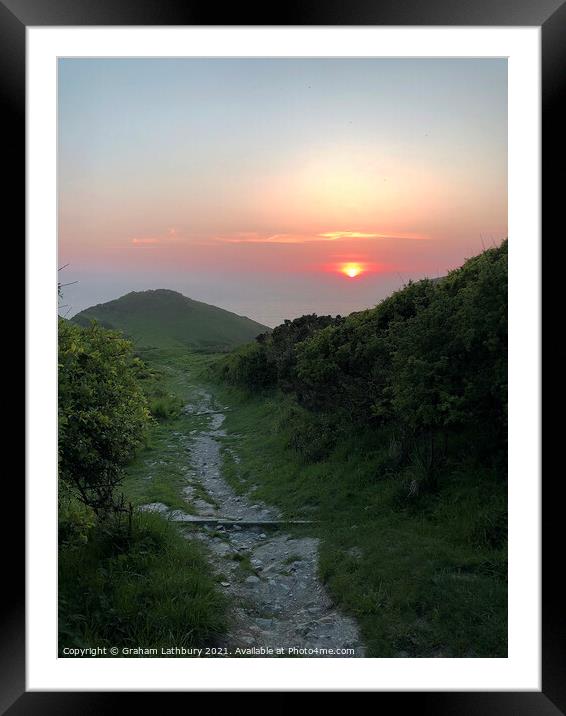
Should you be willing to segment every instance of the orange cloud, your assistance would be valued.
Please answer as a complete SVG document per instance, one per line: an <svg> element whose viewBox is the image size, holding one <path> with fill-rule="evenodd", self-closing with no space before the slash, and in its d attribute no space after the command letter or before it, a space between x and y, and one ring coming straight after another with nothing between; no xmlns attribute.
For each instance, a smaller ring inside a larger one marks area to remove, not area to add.
<svg viewBox="0 0 566 716"><path fill-rule="evenodd" d="M133 238L131 241L132 245L137 246L146 246L158 244L160 240L157 238Z"/></svg>
<svg viewBox="0 0 566 716"><path fill-rule="evenodd" d="M300 244L320 242L329 242L353 239L393 239L426 240L428 237L414 233L408 233L398 232L386 233L351 231L335 231L313 234L291 234L287 233L268 235L264 235L253 232L240 232L230 235L216 237L217 241L224 243L294 244Z"/></svg>
<svg viewBox="0 0 566 716"><path fill-rule="evenodd" d="M417 240L424 240L428 237L413 233L402 233L398 232L388 233L371 233L352 231L336 231L332 232L322 233L318 235L319 237L330 240L339 240L352 238L355 239L392 239L390 238Z"/></svg>
<svg viewBox="0 0 566 716"><path fill-rule="evenodd" d="M215 237L215 240L222 243L236 243L234 244L247 243L273 244L304 243L314 240L313 237L297 234L284 234L264 235L252 232L238 232L232 235L220 236Z"/></svg>
<svg viewBox="0 0 566 716"><path fill-rule="evenodd" d="M335 232L330 232L318 234L319 237L324 238L330 240L335 240L351 238L372 238L385 237L385 235L377 234L373 233L369 233L350 231L337 231Z"/></svg>
<svg viewBox="0 0 566 716"><path fill-rule="evenodd" d="M131 244L135 246L148 246L167 243L170 244L180 238L178 231L175 227L169 227L162 233L148 237L136 237L131 239Z"/></svg>

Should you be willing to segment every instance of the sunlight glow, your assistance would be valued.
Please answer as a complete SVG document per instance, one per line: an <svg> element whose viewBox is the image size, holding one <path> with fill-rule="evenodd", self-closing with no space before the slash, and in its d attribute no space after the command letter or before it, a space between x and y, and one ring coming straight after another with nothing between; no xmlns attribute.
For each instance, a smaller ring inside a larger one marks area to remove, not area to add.
<svg viewBox="0 0 566 716"><path fill-rule="evenodd" d="M349 263L342 266L341 270L346 276L350 278L354 278L358 276L362 273L362 267L358 264L353 263Z"/></svg>

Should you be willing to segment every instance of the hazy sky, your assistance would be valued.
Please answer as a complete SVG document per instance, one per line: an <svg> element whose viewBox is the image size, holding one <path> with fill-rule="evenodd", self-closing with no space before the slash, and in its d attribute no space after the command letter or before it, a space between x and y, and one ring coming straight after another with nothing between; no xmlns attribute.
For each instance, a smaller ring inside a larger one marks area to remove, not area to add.
<svg viewBox="0 0 566 716"><path fill-rule="evenodd" d="M64 293L72 312L138 289L168 287L272 325L304 313L346 313L375 304L409 278L441 275L507 234L507 60L281 59L59 59L59 264L71 264L59 275L62 282L79 280ZM354 279L342 273L346 264L354 264Z"/></svg>

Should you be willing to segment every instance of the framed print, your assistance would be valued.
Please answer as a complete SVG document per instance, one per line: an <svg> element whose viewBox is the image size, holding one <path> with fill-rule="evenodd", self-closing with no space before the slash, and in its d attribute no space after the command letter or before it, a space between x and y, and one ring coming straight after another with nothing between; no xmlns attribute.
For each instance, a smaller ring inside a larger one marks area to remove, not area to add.
<svg viewBox="0 0 566 716"><path fill-rule="evenodd" d="M541 572L542 554L558 541L556 484L546 484L542 511L540 414L541 188L556 193L560 184L549 180L554 141L563 124L558 107L564 63L564 4L465 3L283 10L272 17L228 10L219 24L202 5L44 2L2 1L2 88L7 101L9 175L26 177L9 185L8 211L26 218L26 334L27 366L26 587L6 610L2 637L3 707L8 714L115 710L122 697L186 691L369 691L427 713L559 714L565 709L563 624L556 573ZM560 202L544 202L545 226ZM21 554L12 574L24 576Z"/></svg>

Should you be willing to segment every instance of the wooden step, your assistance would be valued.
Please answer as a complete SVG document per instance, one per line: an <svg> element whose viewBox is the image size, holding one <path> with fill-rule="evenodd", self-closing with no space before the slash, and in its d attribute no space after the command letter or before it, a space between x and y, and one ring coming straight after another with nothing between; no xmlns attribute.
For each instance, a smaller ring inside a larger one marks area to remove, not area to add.
<svg viewBox="0 0 566 716"><path fill-rule="evenodd" d="M179 513L171 513L171 521L200 525L222 526L231 527L229 526L251 527L278 527L290 525L307 525L314 524L314 521L302 520L250 520L224 517L202 516L198 516Z"/></svg>

